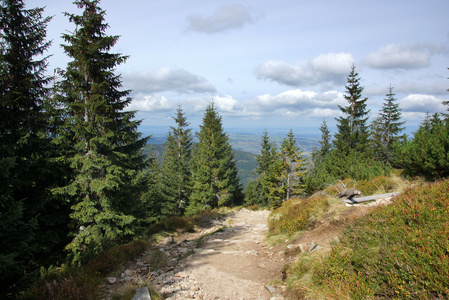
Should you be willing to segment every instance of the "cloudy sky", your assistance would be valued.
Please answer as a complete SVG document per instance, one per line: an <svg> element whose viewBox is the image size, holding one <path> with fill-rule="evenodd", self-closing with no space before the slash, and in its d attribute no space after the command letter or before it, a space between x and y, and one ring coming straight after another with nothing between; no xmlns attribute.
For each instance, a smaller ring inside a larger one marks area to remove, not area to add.
<svg viewBox="0 0 449 300"><path fill-rule="evenodd" d="M139 110L138 118L144 119L142 128L173 125L172 117L180 104L194 128L200 123L206 107L212 100L218 108L227 131L262 131L266 127L270 131L294 129L296 135L317 131L324 118L331 128L336 125L334 118L340 115L339 105L346 106L344 98L346 79L353 63L360 76L372 118L376 117L391 83L409 128L421 123L426 113L442 112L446 109L440 102L449 99L449 23L449 0L379 0L375 1L345 0L340 1L330 0L305 1L301 0L246 0L242 1L210 0L102 0L99 6L106 11L106 22L110 25L109 34L122 36L113 51L131 56L126 63L118 67L117 72L122 74L124 88L133 90L130 109ZM49 70L59 67L64 68L68 60L60 47L62 33L75 30L62 12L81 12L68 0L25 0L27 7L46 6L45 15L55 15L48 27L48 39L53 40Z"/></svg>

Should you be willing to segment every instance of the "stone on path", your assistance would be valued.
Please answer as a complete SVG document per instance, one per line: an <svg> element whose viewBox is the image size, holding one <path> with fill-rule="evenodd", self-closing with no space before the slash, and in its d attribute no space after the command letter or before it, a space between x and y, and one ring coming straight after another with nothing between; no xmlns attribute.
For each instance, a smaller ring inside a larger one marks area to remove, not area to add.
<svg viewBox="0 0 449 300"><path fill-rule="evenodd" d="M151 300L151 298L148 287L141 287L137 289L132 299L133 300Z"/></svg>
<svg viewBox="0 0 449 300"><path fill-rule="evenodd" d="M117 279L114 277L107 277L107 279L109 283L109 284L113 284L117 282Z"/></svg>

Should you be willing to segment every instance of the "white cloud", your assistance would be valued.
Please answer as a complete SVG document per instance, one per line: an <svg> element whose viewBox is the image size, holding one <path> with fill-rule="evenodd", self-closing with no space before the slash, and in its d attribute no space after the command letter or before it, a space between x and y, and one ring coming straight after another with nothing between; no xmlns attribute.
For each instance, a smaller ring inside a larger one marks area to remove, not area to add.
<svg viewBox="0 0 449 300"><path fill-rule="evenodd" d="M217 96L213 98L213 100L217 107L219 108L220 112L232 113L239 112L243 112L244 110L244 106L231 96L229 95L226 95L222 96Z"/></svg>
<svg viewBox="0 0 449 300"><path fill-rule="evenodd" d="M175 109L175 105L166 97L162 95L141 95L134 98L126 110L136 110L150 112L166 112L171 111Z"/></svg>
<svg viewBox="0 0 449 300"><path fill-rule="evenodd" d="M377 69L415 69L427 67L430 65L430 57L429 53L433 53L441 51L436 45L424 44L415 45L399 44L391 44L379 49L378 51L370 53L363 59L364 64Z"/></svg>
<svg viewBox="0 0 449 300"><path fill-rule="evenodd" d="M406 97L399 101L401 109L406 112L415 112L428 113L432 114L436 112L445 112L447 108L446 106L442 104L444 100L431 95L413 94Z"/></svg>
<svg viewBox="0 0 449 300"><path fill-rule="evenodd" d="M217 91L214 86L202 77L193 74L183 69L170 66L165 66L154 72L142 72L126 74L123 75L123 82L125 87L133 90L138 93L153 93L166 91L170 91L182 94L205 93L212 93Z"/></svg>
<svg viewBox="0 0 449 300"><path fill-rule="evenodd" d="M257 77L260 79L265 79L274 81L281 84L292 86L310 86L327 83L342 83L346 78L354 61L352 54L348 53L330 53L320 55L306 62L304 62L298 65L292 65L282 61L268 60L259 65L256 71Z"/></svg>
<svg viewBox="0 0 449 300"><path fill-rule="evenodd" d="M255 110L267 114L276 114L283 115L287 117L298 116L302 116L325 117L338 115L339 111L338 105L344 105L345 101L342 93L334 91L323 93L319 93L311 91L291 90L275 95L270 95L268 94L259 96L246 106L251 106Z"/></svg>
<svg viewBox="0 0 449 300"><path fill-rule="evenodd" d="M238 29L242 28L245 24L255 22L257 19L257 17L251 15L247 8L241 4L231 4L218 8L212 16L205 17L200 14L192 14L187 17L188 21L188 25L187 30L194 31L202 33L212 34L222 32L228 30L234 29Z"/></svg>

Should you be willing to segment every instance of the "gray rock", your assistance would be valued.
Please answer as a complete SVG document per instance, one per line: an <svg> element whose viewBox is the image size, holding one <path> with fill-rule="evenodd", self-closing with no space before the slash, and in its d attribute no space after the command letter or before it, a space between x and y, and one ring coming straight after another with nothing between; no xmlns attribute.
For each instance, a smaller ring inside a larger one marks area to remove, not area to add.
<svg viewBox="0 0 449 300"><path fill-rule="evenodd" d="M177 259L168 259L167 262L167 266L172 267L173 267L177 265Z"/></svg>
<svg viewBox="0 0 449 300"><path fill-rule="evenodd" d="M313 241L310 245L308 252L311 252L316 246L316 245Z"/></svg>
<svg viewBox="0 0 449 300"><path fill-rule="evenodd" d="M276 288L272 286L266 285L265 286L271 294L274 294L276 292Z"/></svg>
<svg viewBox="0 0 449 300"><path fill-rule="evenodd" d="M317 250L321 249L323 248L319 245L318 245L312 249L313 250L309 252L312 253Z"/></svg>
<svg viewBox="0 0 449 300"><path fill-rule="evenodd" d="M107 277L107 280L109 284L113 284L117 282L117 279L114 277Z"/></svg>
<svg viewBox="0 0 449 300"><path fill-rule="evenodd" d="M151 300L151 298L148 287L141 287L137 289L132 299L133 300Z"/></svg>

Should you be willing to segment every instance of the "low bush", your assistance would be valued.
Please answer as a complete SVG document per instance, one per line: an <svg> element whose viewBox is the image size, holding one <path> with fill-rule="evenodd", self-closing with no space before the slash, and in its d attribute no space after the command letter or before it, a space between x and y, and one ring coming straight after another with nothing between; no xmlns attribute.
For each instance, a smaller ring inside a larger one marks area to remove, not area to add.
<svg viewBox="0 0 449 300"><path fill-rule="evenodd" d="M65 266L60 267L51 267L45 270L41 270L41 279L36 283L36 287L31 289L23 299L37 299L54 300L65 299L69 300L92 299L99 299L98 290L99 278L93 273L83 268L78 267L74 268L69 268Z"/></svg>
<svg viewBox="0 0 449 300"><path fill-rule="evenodd" d="M148 246L148 242L144 240L140 239L136 239L131 242L127 244L115 246L104 251L91 260L86 266L86 268L102 275L106 275L110 272L116 268L121 264L129 260L133 259L145 250Z"/></svg>
<svg viewBox="0 0 449 300"><path fill-rule="evenodd" d="M282 234L292 234L305 229L309 226L312 220L312 216L316 217L324 212L324 207L328 207L328 202L326 197L318 196L314 196L307 199L292 199L284 202L281 207L280 207L273 212L269 222L269 235Z"/></svg>
<svg viewBox="0 0 449 300"><path fill-rule="evenodd" d="M337 290L339 295L354 299L373 299L384 298L407 299L449 299L449 218L449 181L439 182L414 189L407 190L389 206L379 207L366 216L356 220L346 229L339 245L335 247L323 261L314 265L313 270L313 282L316 293L327 291L326 295L335 295Z"/></svg>

